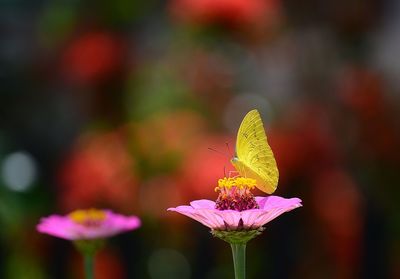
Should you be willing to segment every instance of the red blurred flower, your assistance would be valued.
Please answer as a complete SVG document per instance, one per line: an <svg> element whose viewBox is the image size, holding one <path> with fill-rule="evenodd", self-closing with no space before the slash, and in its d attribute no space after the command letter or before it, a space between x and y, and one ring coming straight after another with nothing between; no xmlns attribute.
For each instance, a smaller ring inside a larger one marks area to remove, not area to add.
<svg viewBox="0 0 400 279"><path fill-rule="evenodd" d="M89 33L85 33L71 41L69 45L67 45L65 51L62 56L62 60L61 69L63 74L74 81L82 83L92 83L104 79L118 70L121 65L123 58L123 44L120 38L108 32L93 32Z"/></svg>
<svg viewBox="0 0 400 279"><path fill-rule="evenodd" d="M328 127L331 127L330 120L326 112L326 108L317 104L303 103L291 110L288 110L284 119L277 123L276 127L272 127L269 133L269 140L275 155L280 173L280 181L284 182L293 177L300 176L302 177L311 176L323 169L330 166L335 165L340 161L342 155L339 151L336 134Z"/></svg>
<svg viewBox="0 0 400 279"><path fill-rule="evenodd" d="M102 135L89 135L80 139L62 166L60 172L59 178L61 186L60 197L61 205L67 212L78 208L103 207L108 207L118 209L126 212L132 210L135 204L134 200L136 189L136 179L134 175L133 162L123 141L119 135L115 134L106 134Z"/></svg>
<svg viewBox="0 0 400 279"><path fill-rule="evenodd" d="M208 108L213 110L216 114L221 112L221 107L225 106L231 97L234 83L234 75L233 70L234 66L223 57L215 53L201 49L196 49L188 54L182 68L179 73L184 79L184 80L189 86L191 91L202 101L207 103Z"/></svg>
<svg viewBox="0 0 400 279"><path fill-rule="evenodd" d="M161 217L170 217L165 215L165 209L176 203L183 202L183 193L180 187L179 179L173 175L168 176L166 175L161 175L159 176L154 176L144 183L140 189L139 200L139 204L142 214L149 215L160 218Z"/></svg>
<svg viewBox="0 0 400 279"><path fill-rule="evenodd" d="M338 94L344 104L357 113L358 116L365 119L369 119L378 116L384 112L385 108L383 92L383 82L381 78L378 74L371 71L360 66L361 67L350 67L344 71L339 80Z"/></svg>
<svg viewBox="0 0 400 279"><path fill-rule="evenodd" d="M347 128L357 132L357 144L356 148L352 147L352 149L358 149L358 154L364 158L372 155L372 160L379 158L398 164L399 160L397 155L399 152L400 135L397 128L396 118L396 114L390 103L385 99L384 90L384 83L381 76L377 73L361 66L351 66L345 70L339 79L338 96L346 108L350 111L353 121L352 126Z"/></svg>
<svg viewBox="0 0 400 279"><path fill-rule="evenodd" d="M219 178L224 176L224 170L227 177L230 170L234 170L230 162L230 160L233 154L228 154L227 149L226 142L233 143L232 139L225 136L210 136L198 139L197 144L187 153L183 164L182 165L182 172L180 184L182 193L185 193L189 200L200 196L206 198L215 198L216 194L214 189ZM223 153L227 153L227 157L223 155L208 149L211 148ZM234 148L232 144L230 148Z"/></svg>
<svg viewBox="0 0 400 279"><path fill-rule="evenodd" d="M361 245L364 215L363 208L363 200L360 191L355 183L349 175L344 171L340 169L330 169L320 173L321 174L315 177L312 190L312 196L314 208L319 223L323 226L320 232L323 233L324 239L328 248L332 254L338 275L337 278L353 278L358 271L359 264L361 253Z"/></svg>
<svg viewBox="0 0 400 279"><path fill-rule="evenodd" d="M170 9L174 18L187 22L199 24L220 24L233 27L237 27L245 25L258 24L267 21L273 21L279 13L280 7L278 0L172 0L170 4Z"/></svg>

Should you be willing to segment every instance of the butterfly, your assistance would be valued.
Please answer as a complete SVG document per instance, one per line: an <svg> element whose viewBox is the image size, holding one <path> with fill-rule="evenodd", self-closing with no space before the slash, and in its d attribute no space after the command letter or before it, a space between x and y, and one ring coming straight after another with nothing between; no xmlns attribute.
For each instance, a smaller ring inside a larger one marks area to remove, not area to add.
<svg viewBox="0 0 400 279"><path fill-rule="evenodd" d="M257 184L257 188L266 193L271 194L276 190L279 178L279 174L276 162L272 150L268 144L266 135L260 115L258 111L255 109L247 113L240 126L238 131L235 149L235 155L230 161L241 176L255 179Z"/></svg>

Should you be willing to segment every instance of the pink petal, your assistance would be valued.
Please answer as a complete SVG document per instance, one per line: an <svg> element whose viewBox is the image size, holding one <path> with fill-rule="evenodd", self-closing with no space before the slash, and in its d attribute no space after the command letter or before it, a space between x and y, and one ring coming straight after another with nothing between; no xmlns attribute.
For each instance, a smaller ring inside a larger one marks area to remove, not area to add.
<svg viewBox="0 0 400 279"><path fill-rule="evenodd" d="M182 214L197 221L210 228L214 227L213 226L212 222L209 221L204 215L200 214L194 209L190 206L179 206L175 208L169 208L168 211L174 211Z"/></svg>
<svg viewBox="0 0 400 279"><path fill-rule="evenodd" d="M191 202L190 203L191 206L196 209L203 208L211 209L215 209L215 202L209 200L203 199L201 200L195 200Z"/></svg>
<svg viewBox="0 0 400 279"><path fill-rule="evenodd" d="M274 210L267 212L265 213L267 214L260 215L255 221L254 225L260 227L271 221L277 217L285 212L287 210L281 209L276 209L278 210Z"/></svg>
<svg viewBox="0 0 400 279"><path fill-rule="evenodd" d="M107 218L102 224L99 228L94 228L94 232L90 232L94 237L96 234L101 235L104 237L108 237L124 232L138 228L142 224L139 218L135 216L126 216L109 212L107 214Z"/></svg>
<svg viewBox="0 0 400 279"><path fill-rule="evenodd" d="M195 212L195 210L190 206L179 206L175 208L169 208L166 210L171 211L172 211L187 215L187 216L190 215L192 216Z"/></svg>
<svg viewBox="0 0 400 279"><path fill-rule="evenodd" d="M253 209L255 210L247 210L242 212L242 214L243 226L246 228L256 228L260 227L259 222L256 221L262 217L262 216L267 214L267 212L257 209Z"/></svg>
<svg viewBox="0 0 400 279"><path fill-rule="evenodd" d="M301 206L301 200L297 198L293 198L287 199L282 197L276 196L270 196L266 197L257 197L255 198L261 209L266 209L278 207L282 207L295 208L299 206Z"/></svg>
<svg viewBox="0 0 400 279"><path fill-rule="evenodd" d="M220 229L225 227L224 220L216 213L220 211L219 210L213 209L198 209L197 211L196 209L196 214L203 216L210 224L212 226L209 226L210 228L215 229Z"/></svg>
<svg viewBox="0 0 400 279"><path fill-rule="evenodd" d="M40 223L36 227L39 232L65 239L70 240L74 239L74 234L72 233L74 229L74 223L69 220L69 218L64 218L66 217L55 215L51 215L53 216L46 217L41 219Z"/></svg>
<svg viewBox="0 0 400 279"><path fill-rule="evenodd" d="M168 211L175 211L191 218L197 221L210 228L215 229L219 229L225 227L223 219L215 213L219 210L215 210L215 202L211 201L203 199L204 200L197 200L190 202L191 206L179 206L175 208L168 208Z"/></svg>
<svg viewBox="0 0 400 279"><path fill-rule="evenodd" d="M174 208L168 208L167 211L173 211L181 213L179 212L183 211L194 212L194 211L193 207L184 205L183 206L179 206Z"/></svg>
<svg viewBox="0 0 400 279"><path fill-rule="evenodd" d="M241 213L237 211L233 210L224 210L222 211L217 209L216 214L222 218L224 222L228 225L229 228L227 229L232 229L237 228L241 218Z"/></svg>

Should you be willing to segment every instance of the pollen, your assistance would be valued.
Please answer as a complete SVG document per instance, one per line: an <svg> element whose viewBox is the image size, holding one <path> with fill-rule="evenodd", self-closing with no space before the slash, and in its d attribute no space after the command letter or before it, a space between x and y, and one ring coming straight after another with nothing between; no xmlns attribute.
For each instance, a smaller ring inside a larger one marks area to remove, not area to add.
<svg viewBox="0 0 400 279"><path fill-rule="evenodd" d="M86 210L78 210L74 211L68 215L70 219L76 223L89 227L98 226L106 219L106 212L103 210L93 209L90 209Z"/></svg>
<svg viewBox="0 0 400 279"><path fill-rule="evenodd" d="M224 178L218 180L218 185L214 190L219 193L216 203L216 209L223 210L233 210L242 211L250 209L255 209L259 208L259 207L253 195L250 190L256 187L256 180L250 178L240 177L228 178L224 177Z"/></svg>
<svg viewBox="0 0 400 279"><path fill-rule="evenodd" d="M252 189L256 187L256 180L254 179L242 177L227 178L225 177L223 178L218 180L218 185L215 189L215 191L218 191L224 188L228 190L234 187L234 188L241 189Z"/></svg>

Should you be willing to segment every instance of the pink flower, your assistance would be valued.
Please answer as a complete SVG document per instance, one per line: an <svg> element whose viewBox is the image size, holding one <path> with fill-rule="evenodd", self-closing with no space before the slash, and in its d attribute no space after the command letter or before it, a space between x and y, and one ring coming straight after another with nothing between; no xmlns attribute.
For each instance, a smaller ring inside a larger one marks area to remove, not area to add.
<svg viewBox="0 0 400 279"><path fill-rule="evenodd" d="M40 232L68 240L87 240L104 238L113 236L120 233L136 229L140 226L141 222L139 218L135 216L129 216L129 217L114 213L109 210L104 210L91 209L87 210L77 210L65 216L56 215L52 215L48 217L42 218L40 222L37 226L37 230Z"/></svg>
<svg viewBox="0 0 400 279"><path fill-rule="evenodd" d="M277 217L282 214L302 206L300 198L292 198L288 199L277 196L259 197L254 197L249 190L255 187L254 182L250 179L237 177L239 178L219 179L219 186L215 189L221 192L216 202L204 199L192 201L189 206L179 206L175 208L170 208L167 210L178 212L191 218L214 230L221 231L256 230Z"/></svg>

